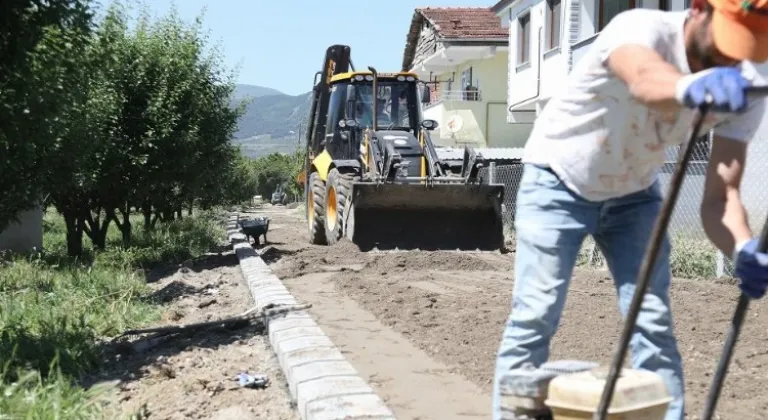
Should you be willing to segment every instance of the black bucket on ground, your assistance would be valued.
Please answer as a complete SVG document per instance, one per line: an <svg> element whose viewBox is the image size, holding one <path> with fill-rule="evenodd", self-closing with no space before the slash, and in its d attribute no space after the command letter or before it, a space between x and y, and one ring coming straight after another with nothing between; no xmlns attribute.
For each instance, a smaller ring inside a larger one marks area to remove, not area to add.
<svg viewBox="0 0 768 420"><path fill-rule="evenodd" d="M427 185L418 183L410 184L397 184L353 183L351 194L352 199L345 228L346 236L363 251L377 248L381 250L397 249L446 250L501 250L504 245L503 223L501 213L504 190L504 185L480 185L453 183Z"/></svg>

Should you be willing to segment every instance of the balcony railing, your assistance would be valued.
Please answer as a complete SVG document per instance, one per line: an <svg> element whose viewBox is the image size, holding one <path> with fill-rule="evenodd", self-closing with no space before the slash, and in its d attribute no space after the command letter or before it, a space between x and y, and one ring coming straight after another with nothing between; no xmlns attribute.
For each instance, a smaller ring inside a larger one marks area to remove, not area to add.
<svg viewBox="0 0 768 420"><path fill-rule="evenodd" d="M442 91L438 93L439 100L446 101L482 101L482 96L480 90L448 90L446 91Z"/></svg>
<svg viewBox="0 0 768 420"><path fill-rule="evenodd" d="M476 102L482 100L482 96L481 91L477 90L440 90L431 92L431 102L425 106L424 109L428 109L446 101Z"/></svg>

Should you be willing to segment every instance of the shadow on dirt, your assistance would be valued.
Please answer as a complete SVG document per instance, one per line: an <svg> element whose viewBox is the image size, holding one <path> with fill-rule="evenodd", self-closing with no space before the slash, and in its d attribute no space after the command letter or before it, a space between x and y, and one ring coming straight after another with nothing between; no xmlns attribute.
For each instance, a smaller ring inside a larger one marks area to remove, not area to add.
<svg viewBox="0 0 768 420"><path fill-rule="evenodd" d="M223 267L230 267L237 266L239 262L236 255L230 251L230 246L221 246L202 256L179 264L175 264L160 266L145 272L145 281L148 283L154 283L175 273L180 270L190 270L196 273L209 270L213 270Z"/></svg>
<svg viewBox="0 0 768 420"><path fill-rule="evenodd" d="M284 250L270 246L268 246L259 250L260 256L266 264L272 264L287 256L291 256L296 255L297 251Z"/></svg>
<svg viewBox="0 0 768 420"><path fill-rule="evenodd" d="M200 288L192 286L181 281L174 280L165 286L146 297L147 301L158 304L165 304L173 302L184 297L202 294L214 287L213 285L209 285Z"/></svg>
<svg viewBox="0 0 768 420"><path fill-rule="evenodd" d="M269 241L265 243L260 243L262 242L256 243L255 241L251 241L247 243L252 247L256 249L262 249L271 246L281 245L285 245L284 243L280 242L275 242Z"/></svg>
<svg viewBox="0 0 768 420"><path fill-rule="evenodd" d="M252 337L264 334L266 330L260 322L254 321L250 323L242 323L232 326L211 327L150 340L141 339L105 344L102 349L103 357L102 369L86 377L80 382L85 389L103 382L117 382L117 386L122 389L129 388L130 384L145 377L153 377L159 380L170 379L182 374L183 364L169 362L169 358L189 349L194 351L185 362L191 367L206 363L206 355L224 346L241 341L247 341ZM232 385L237 386L234 378L239 372L232 371L225 374L231 374L233 380ZM197 384L205 388L205 382Z"/></svg>
<svg viewBox="0 0 768 420"><path fill-rule="evenodd" d="M131 383L148 376L163 381L183 374L183 369L206 365L211 353L233 343L247 342L251 338L265 333L265 328L260 319L233 319L248 308L246 302L235 312L221 313L215 305L206 311L201 305L207 301L215 300L217 296L226 300L229 293L233 292L232 279L227 277L228 270L216 270L217 268L237 266L239 261L232 251L228 253L208 254L200 258L188 261L178 266L171 266L162 271L155 270L151 272L157 282L170 275L176 277L164 279L167 284L143 298L155 304L161 304L166 311L163 320L146 328L158 328L165 331L130 334L102 344L97 350L101 356L100 369L84 378L80 383L85 387L104 382L118 382L118 388L129 388ZM195 313L191 318L182 320L172 316L181 309ZM176 302L191 298L191 306L177 306ZM174 357L184 351L184 360ZM207 387L205 383L198 381L195 386ZM185 326L183 330L170 330L181 325ZM195 323L208 323L212 325L200 326ZM195 274L206 270L210 272L201 275ZM231 372L232 378L239 372Z"/></svg>

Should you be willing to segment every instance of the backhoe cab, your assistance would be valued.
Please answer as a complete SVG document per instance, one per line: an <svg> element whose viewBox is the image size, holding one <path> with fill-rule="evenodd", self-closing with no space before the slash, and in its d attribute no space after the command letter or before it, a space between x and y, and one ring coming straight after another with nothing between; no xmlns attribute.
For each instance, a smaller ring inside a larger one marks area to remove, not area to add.
<svg viewBox="0 0 768 420"><path fill-rule="evenodd" d="M422 103L429 103L430 90L414 73L379 73L370 66L366 72L357 72L351 67L349 46L335 45L327 49L323 70L316 74L307 138L306 172L299 176L305 185L307 219L310 242L314 244L335 244L344 236L363 249L500 249L503 245L503 227L501 216L503 185L483 183L477 177L478 170L487 162L467 147L461 173L452 173L449 165L440 162L430 138L430 131L437 127L437 122L423 119Z"/></svg>

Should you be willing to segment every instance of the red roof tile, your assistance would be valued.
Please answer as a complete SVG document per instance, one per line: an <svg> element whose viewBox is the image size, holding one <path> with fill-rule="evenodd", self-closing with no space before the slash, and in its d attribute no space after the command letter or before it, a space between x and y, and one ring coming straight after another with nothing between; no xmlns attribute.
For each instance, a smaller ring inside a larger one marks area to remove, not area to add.
<svg viewBox="0 0 768 420"><path fill-rule="evenodd" d="M463 38L467 39L488 38L506 38L508 35L508 29L501 26L501 19L489 8L466 7L448 8L443 8L423 7L415 10L420 13L434 25L439 36L443 38Z"/></svg>

